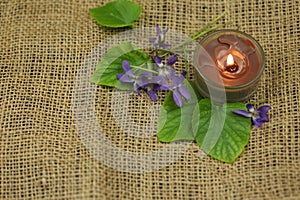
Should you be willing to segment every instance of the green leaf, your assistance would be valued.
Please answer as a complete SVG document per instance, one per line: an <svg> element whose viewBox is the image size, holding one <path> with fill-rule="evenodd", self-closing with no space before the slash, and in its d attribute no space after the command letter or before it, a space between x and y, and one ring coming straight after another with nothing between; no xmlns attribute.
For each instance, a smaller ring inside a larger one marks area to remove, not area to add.
<svg viewBox="0 0 300 200"><path fill-rule="evenodd" d="M172 92L169 93L164 102L160 110L160 113L158 121L158 140L161 142L168 142L180 140L194 140L194 136L193 134L191 121L192 119L192 114L198 102L201 97L198 92L193 83L186 81L183 83L191 95L191 99L187 101L184 101L183 106L180 108L176 105L173 99Z"/></svg>
<svg viewBox="0 0 300 200"><path fill-rule="evenodd" d="M221 161L232 163L242 152L244 148L247 144L249 139L251 126L251 118L246 118L232 113L233 110L246 110L245 104L239 103L227 103L222 106L213 105L209 99L204 99L199 102L198 107L199 110L194 112L192 121L193 125L193 130L197 136L195 138L197 143L206 153L215 158Z"/></svg>
<svg viewBox="0 0 300 200"><path fill-rule="evenodd" d="M128 89L133 89L131 84L120 83L116 78L117 74L124 73L122 66L122 60L126 60L132 65L136 66L140 66L145 63L150 62L150 58L147 53L135 47L129 42L125 42L111 49L106 53L98 64L95 71L91 77L90 81L99 85L102 85L114 87L125 90Z"/></svg>
<svg viewBox="0 0 300 200"><path fill-rule="evenodd" d="M120 27L133 26L133 22L139 18L141 14L142 10L141 6L140 6L134 2L123 0L116 0L118 1L113 1L99 7L90 9L90 13L91 17L95 19L100 25L115 28Z"/></svg>

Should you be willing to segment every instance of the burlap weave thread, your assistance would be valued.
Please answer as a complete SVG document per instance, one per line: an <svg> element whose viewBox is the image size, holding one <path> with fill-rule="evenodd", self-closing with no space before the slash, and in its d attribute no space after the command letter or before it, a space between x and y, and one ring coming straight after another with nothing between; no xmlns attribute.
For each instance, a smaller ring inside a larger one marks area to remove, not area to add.
<svg viewBox="0 0 300 200"><path fill-rule="evenodd" d="M135 27L153 27L157 24L161 26L171 28L188 35L198 30L222 12L226 13L224 22L232 21L233 25L227 28L238 29L252 35L264 48L266 56L266 68L257 92L250 100L254 101L267 99L270 106L270 122L264 124L261 129L252 128L250 141L242 155L232 164L224 164L203 154L196 144L191 144L185 153L174 163L161 169L145 173L134 173L118 171L103 164L93 157L83 144L78 134L73 109L73 97L76 78L81 67L88 54L104 40L127 29L112 29L98 26L89 15L89 9L103 4L109 1L64 1L60 0L46 1L39 0L25 1L10 0L0 2L0 149L0 199L7 199L236 199L300 199L300 93L300 2L296 0L287 1L201 0L181 1L177 0L155 1L135 1L143 7L143 12ZM107 138L119 148L129 152L152 152L166 145L157 141L155 134L156 129L141 130L151 136L147 138L133 136L136 127L121 127L115 117L119 111L112 110L112 98L124 96L111 88L98 86L94 97L96 115ZM150 124L156 119L148 111L154 104L144 94L141 98L131 94L128 104L131 119L142 127ZM160 102L166 94L162 92ZM126 164L126 160L122 160L120 164Z"/></svg>

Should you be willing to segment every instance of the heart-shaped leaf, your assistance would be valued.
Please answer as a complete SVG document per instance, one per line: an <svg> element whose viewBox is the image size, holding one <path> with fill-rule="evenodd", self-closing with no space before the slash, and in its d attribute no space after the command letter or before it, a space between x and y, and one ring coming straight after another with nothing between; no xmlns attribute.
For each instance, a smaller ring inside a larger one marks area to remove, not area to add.
<svg viewBox="0 0 300 200"><path fill-rule="evenodd" d="M186 81L183 83L191 95L191 99L187 101L184 101L183 105L181 108L176 105L173 99L172 91L167 96L160 110L160 115L158 121L158 140L162 142L168 142L180 140L194 140L194 137L192 129L192 114L198 102L202 97L199 94L193 83Z"/></svg>
<svg viewBox="0 0 300 200"><path fill-rule="evenodd" d="M148 54L134 46L130 42L126 42L114 47L107 52L98 64L90 80L93 83L100 85L110 86L115 87L119 89L132 89L132 86L129 84L119 82L116 77L118 73L119 74L124 73L122 66L122 61L127 60L130 64L135 66L139 66L151 61L151 60Z"/></svg>
<svg viewBox="0 0 300 200"><path fill-rule="evenodd" d="M242 152L244 148L248 142L250 133L251 125L251 118L245 118L238 115L232 113L233 110L246 110L245 104L239 103L227 103L222 106L213 105L209 99L202 99L197 106L199 110L194 112L192 121L193 126L193 130L196 136L195 139L198 145L208 154L217 159L225 162L232 163Z"/></svg>
<svg viewBox="0 0 300 200"><path fill-rule="evenodd" d="M139 5L134 2L129 1L125 0L119 0L111 2L110 2L102 6L95 8L90 9L90 13L91 17L95 19L100 25L110 27L116 28L118 27L133 26L134 21L138 19L141 14L142 10L142 9Z"/></svg>

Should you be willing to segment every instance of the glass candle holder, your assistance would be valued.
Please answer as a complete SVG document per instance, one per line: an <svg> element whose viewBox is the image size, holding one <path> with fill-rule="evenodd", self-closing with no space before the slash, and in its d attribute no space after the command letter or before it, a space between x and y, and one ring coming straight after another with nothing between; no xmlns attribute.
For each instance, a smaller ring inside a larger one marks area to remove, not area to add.
<svg viewBox="0 0 300 200"><path fill-rule="evenodd" d="M259 43L251 36L243 32L235 30L219 30L209 34L201 40L195 51L194 57L195 81L197 87L203 96L211 98L213 101L221 103L226 102L246 101L255 91L260 78L264 70L265 64L265 58L263 50Z"/></svg>

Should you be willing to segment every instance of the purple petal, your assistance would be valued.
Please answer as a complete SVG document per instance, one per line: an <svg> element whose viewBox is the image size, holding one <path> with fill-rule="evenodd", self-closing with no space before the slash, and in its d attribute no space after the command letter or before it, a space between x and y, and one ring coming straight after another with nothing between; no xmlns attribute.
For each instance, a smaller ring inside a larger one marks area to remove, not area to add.
<svg viewBox="0 0 300 200"><path fill-rule="evenodd" d="M232 112L235 114L241 115L241 116L249 118L251 117L251 113L248 112L244 110L233 110Z"/></svg>
<svg viewBox="0 0 300 200"><path fill-rule="evenodd" d="M126 73L127 74L130 76L135 76L130 67L130 65L128 61L124 60L123 59L122 65L123 69Z"/></svg>
<svg viewBox="0 0 300 200"><path fill-rule="evenodd" d="M180 86L178 89L178 90L183 97L187 100L188 100L192 97L191 96L188 91L184 86Z"/></svg>
<svg viewBox="0 0 300 200"><path fill-rule="evenodd" d="M117 74L116 77L119 81L123 75L124 77L124 74Z"/></svg>
<svg viewBox="0 0 300 200"><path fill-rule="evenodd" d="M182 84L183 80L184 82L184 77L182 76L175 76L171 78L173 79L172 80L174 87L180 86L178 85Z"/></svg>
<svg viewBox="0 0 300 200"><path fill-rule="evenodd" d="M181 74L184 78L185 77L187 73L184 69Z"/></svg>
<svg viewBox="0 0 300 200"><path fill-rule="evenodd" d="M162 42L159 42L158 45L159 46L163 48L168 48L172 45Z"/></svg>
<svg viewBox="0 0 300 200"><path fill-rule="evenodd" d="M139 95L137 96L141 96L139 89L138 91L139 86L136 84L134 84L133 87L134 91Z"/></svg>
<svg viewBox="0 0 300 200"><path fill-rule="evenodd" d="M162 58L161 58L157 56L154 58L155 63L159 66L162 65Z"/></svg>
<svg viewBox="0 0 300 200"><path fill-rule="evenodd" d="M182 101L181 96L178 91L174 90L173 93L173 99L176 104L178 107L182 107Z"/></svg>
<svg viewBox="0 0 300 200"><path fill-rule="evenodd" d="M167 84L166 82L159 85L159 90L169 90L173 89L173 85Z"/></svg>
<svg viewBox="0 0 300 200"><path fill-rule="evenodd" d="M246 104L246 107L248 110L249 111L252 113L255 111L254 106L255 105L250 104Z"/></svg>
<svg viewBox="0 0 300 200"><path fill-rule="evenodd" d="M129 62L127 60L123 60L122 63L123 70L126 72L130 70L131 70Z"/></svg>
<svg viewBox="0 0 300 200"><path fill-rule="evenodd" d="M137 84L139 87L144 88L148 86L150 84L146 82L141 82Z"/></svg>
<svg viewBox="0 0 300 200"><path fill-rule="evenodd" d="M259 127L257 128L261 127L263 122L259 119L254 119L256 120L252 120L253 124L257 127Z"/></svg>
<svg viewBox="0 0 300 200"><path fill-rule="evenodd" d="M144 87L148 85L149 84L149 80L147 75L143 74L143 72L142 72L136 81L136 85L137 84L141 87L143 88Z"/></svg>
<svg viewBox="0 0 300 200"><path fill-rule="evenodd" d="M173 55L168 58L170 59L168 59L166 64L169 65L173 65L178 59L179 58L175 55Z"/></svg>
<svg viewBox="0 0 300 200"><path fill-rule="evenodd" d="M129 83L131 83L135 81L131 79L133 78L131 78L126 74L118 74L117 77L118 80L122 82Z"/></svg>
<svg viewBox="0 0 300 200"><path fill-rule="evenodd" d="M262 106L257 109L257 110L259 117L262 122L266 122L270 120L269 119L267 113L270 109L272 107L268 106Z"/></svg>
<svg viewBox="0 0 300 200"><path fill-rule="evenodd" d="M147 87L145 86L149 85L149 80L148 79L144 77L145 78L142 78L137 81L136 82L137 85L142 88Z"/></svg>
<svg viewBox="0 0 300 200"><path fill-rule="evenodd" d="M271 107L269 106L262 106L257 109L257 111L261 112L259 113L264 113L265 114L269 111Z"/></svg>
<svg viewBox="0 0 300 200"><path fill-rule="evenodd" d="M152 89L156 91L159 90L160 86L159 84L152 84Z"/></svg>
<svg viewBox="0 0 300 200"><path fill-rule="evenodd" d="M153 84L152 87L153 90L156 91L160 90L160 85L158 84Z"/></svg>
<svg viewBox="0 0 300 200"><path fill-rule="evenodd" d="M169 72L169 78L174 77L176 74L176 70L172 67L170 67Z"/></svg>
<svg viewBox="0 0 300 200"><path fill-rule="evenodd" d="M149 38L149 41L154 43L155 41L156 43L157 38Z"/></svg>
<svg viewBox="0 0 300 200"><path fill-rule="evenodd" d="M151 100L153 101L157 101L158 98L155 90L151 89L149 89L148 92L148 94Z"/></svg>
<svg viewBox="0 0 300 200"><path fill-rule="evenodd" d="M173 87L169 85L161 85L160 88L160 90L171 90Z"/></svg>
<svg viewBox="0 0 300 200"><path fill-rule="evenodd" d="M152 72L146 71L142 71L140 74L140 76L147 77L151 77L152 76Z"/></svg>
<svg viewBox="0 0 300 200"><path fill-rule="evenodd" d="M265 122L269 121L269 119L267 113L262 112L258 112L259 118L261 121Z"/></svg>
<svg viewBox="0 0 300 200"><path fill-rule="evenodd" d="M161 28L157 25L156 24L156 29L157 35L163 34L162 33Z"/></svg>
<svg viewBox="0 0 300 200"><path fill-rule="evenodd" d="M153 76L149 82L150 83L158 84L161 85L166 84L166 80L165 76L159 75L157 76Z"/></svg>
<svg viewBox="0 0 300 200"><path fill-rule="evenodd" d="M266 114L262 115L264 114L259 114L260 118L259 119L263 122L268 122L269 120L268 116Z"/></svg>

